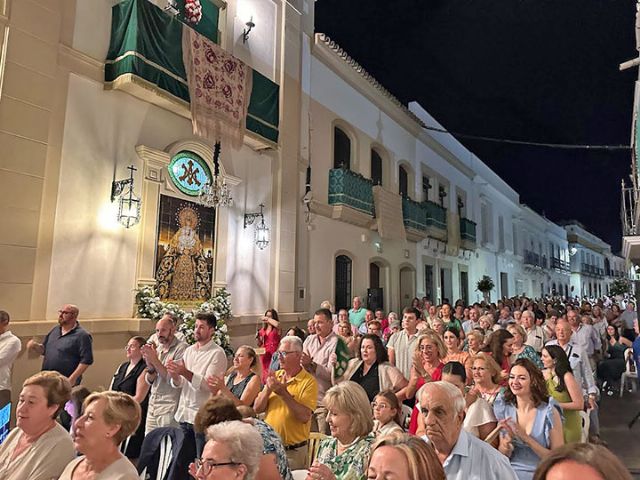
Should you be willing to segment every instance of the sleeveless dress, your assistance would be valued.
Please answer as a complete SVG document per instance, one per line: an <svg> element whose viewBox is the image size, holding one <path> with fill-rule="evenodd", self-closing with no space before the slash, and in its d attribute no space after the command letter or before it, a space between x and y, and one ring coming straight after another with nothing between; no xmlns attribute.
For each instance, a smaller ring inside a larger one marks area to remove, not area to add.
<svg viewBox="0 0 640 480"><path fill-rule="evenodd" d="M128 362L122 363L114 375L110 389L114 391L118 391L126 393L132 396L135 396L138 377L143 374L146 367L146 362L142 359L132 368L127 375ZM125 456L132 459L138 459L142 443L144 436L147 410L148 408L149 394L148 394L140 405L141 409L141 420L138 428L134 434L129 438L127 443L123 444L124 452Z"/></svg>
<svg viewBox="0 0 640 480"><path fill-rule="evenodd" d="M247 377L238 383L239 384L234 385L234 381L237 374L238 373L234 372L227 377L226 386L232 393L236 398L241 399L241 397L248 384L255 375L252 371Z"/></svg>
<svg viewBox="0 0 640 480"><path fill-rule="evenodd" d="M511 465L519 480L532 480L535 471L541 460L539 456L526 444L517 438L513 438L513 445L514 449L510 459ZM554 409L561 410L553 398L549 398L549 403L542 403L537 407L536 415L530 436L545 448L550 448L550 436L553 425L553 413ZM494 404L494 412L498 421L509 418L517 422L517 407L513 404L504 402L504 398L501 394L496 400Z"/></svg>
<svg viewBox="0 0 640 480"><path fill-rule="evenodd" d="M562 411L564 419L563 426L564 443L577 443L581 441L582 431L582 421L578 410L569 410L563 409ZM559 393L556 389L558 385L552 377L546 380L548 392L557 403L568 403L572 401L570 394L567 389Z"/></svg>

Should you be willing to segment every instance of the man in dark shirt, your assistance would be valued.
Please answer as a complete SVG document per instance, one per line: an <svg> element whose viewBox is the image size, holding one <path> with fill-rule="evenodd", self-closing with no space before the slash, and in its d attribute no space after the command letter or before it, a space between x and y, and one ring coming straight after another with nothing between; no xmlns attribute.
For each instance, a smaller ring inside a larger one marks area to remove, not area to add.
<svg viewBox="0 0 640 480"><path fill-rule="evenodd" d="M59 311L58 326L53 328L45 337L43 343L39 343L33 339L28 342L27 348L44 356L42 370L51 370L56 371L67 377L72 385L80 384L83 374L93 362L92 343L92 336L80 326L77 320L79 311L77 306L68 304L63 306Z"/></svg>

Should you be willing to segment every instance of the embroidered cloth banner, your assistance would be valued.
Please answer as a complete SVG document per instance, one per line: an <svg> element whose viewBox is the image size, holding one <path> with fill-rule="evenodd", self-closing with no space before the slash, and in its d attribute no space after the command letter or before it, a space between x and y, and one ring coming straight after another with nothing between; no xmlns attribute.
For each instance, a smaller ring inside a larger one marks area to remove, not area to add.
<svg viewBox="0 0 640 480"><path fill-rule="evenodd" d="M390 192L378 185L373 187L373 195L378 231L381 238L392 240L406 240L406 234L403 220L402 203L402 197L398 194Z"/></svg>
<svg viewBox="0 0 640 480"><path fill-rule="evenodd" d="M193 129L194 134L212 141L229 141L234 148L239 149L243 142L248 106L251 94L252 80L251 69L244 63L205 37L190 28L183 28L183 56L189 89Z"/></svg>

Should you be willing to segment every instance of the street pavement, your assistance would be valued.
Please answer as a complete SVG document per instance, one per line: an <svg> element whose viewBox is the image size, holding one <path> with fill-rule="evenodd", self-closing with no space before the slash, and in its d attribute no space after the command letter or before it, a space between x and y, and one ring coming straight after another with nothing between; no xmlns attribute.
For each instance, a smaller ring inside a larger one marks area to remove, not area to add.
<svg viewBox="0 0 640 480"><path fill-rule="evenodd" d="M640 414L640 394L625 391L623 397L619 399L619 391L613 396L603 396L600 407L601 438L607 442L609 449L621 459L636 479L640 479L640 418L631 429L627 428L629 423L635 415Z"/></svg>

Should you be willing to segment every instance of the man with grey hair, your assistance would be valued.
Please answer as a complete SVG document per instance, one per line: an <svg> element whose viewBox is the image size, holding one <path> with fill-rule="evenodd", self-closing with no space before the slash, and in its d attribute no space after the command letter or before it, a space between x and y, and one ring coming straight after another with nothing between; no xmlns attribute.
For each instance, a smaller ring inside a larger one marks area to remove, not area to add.
<svg viewBox="0 0 640 480"><path fill-rule="evenodd" d="M9 329L10 316L8 312L0 309L0 409L10 403L11 399L11 373L13 364L21 349L21 342Z"/></svg>
<svg viewBox="0 0 640 480"><path fill-rule="evenodd" d="M349 320L352 325L358 329L365 321L366 309L362 308L362 303L360 297L357 296L353 298L352 307L348 312L349 316Z"/></svg>
<svg viewBox="0 0 640 480"><path fill-rule="evenodd" d="M525 340L525 344L530 346L539 354L540 354L545 343L545 337L543 328L536 325L534 312L526 310L521 313L521 325L525 330L527 334L527 338Z"/></svg>
<svg viewBox="0 0 640 480"><path fill-rule="evenodd" d="M287 336L281 339L278 351L281 369L276 372L270 372L266 380L265 386L254 403L254 408L257 413L266 413L265 420L280 436L284 444L291 470L305 468L307 449L307 445L309 441L312 415L317 406L318 384L315 378L301 366L303 346L301 339L295 336Z"/></svg>
<svg viewBox="0 0 640 480"><path fill-rule="evenodd" d="M446 474L447 480L517 480L517 476L512 468L508 459L489 444L464 431L462 427L465 414L465 400L460 391L456 386L447 382L438 381L425 384L420 393L420 412L423 417L426 435L422 438L433 446Z"/></svg>

